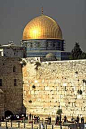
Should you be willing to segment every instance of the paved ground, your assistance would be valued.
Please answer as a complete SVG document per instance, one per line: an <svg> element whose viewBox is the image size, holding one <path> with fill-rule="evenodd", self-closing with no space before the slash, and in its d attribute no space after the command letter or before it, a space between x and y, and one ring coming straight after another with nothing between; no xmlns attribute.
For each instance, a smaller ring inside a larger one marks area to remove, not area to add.
<svg viewBox="0 0 86 129"><path fill-rule="evenodd" d="M24 127L24 123L20 122L19 126L18 123L19 122L14 122L13 120L12 124L12 128L11 126L11 122L7 122L7 127L8 127L10 128L6 128L6 122L2 122L1 124L2 128L1 126L0 129L30 129L32 128L32 124L30 123L25 123L25 128ZM80 128L78 129L85 129L86 129L86 128L84 128L84 125L82 124L73 124L66 123L66 126L62 126L62 129L68 129L68 128L67 124L70 125L71 129L77 129L79 126ZM45 127L45 129L55 129L60 129L60 128L59 124L58 126L54 125L56 124L52 122L52 124L51 125L47 125L47 128L46 127L46 125L44 125ZM39 123L35 124L33 124L34 129L39 129L40 125L39 127L39 124L41 125L42 121ZM53 124L53 128L52 127ZM19 127L20 128L18 128L18 127Z"/></svg>

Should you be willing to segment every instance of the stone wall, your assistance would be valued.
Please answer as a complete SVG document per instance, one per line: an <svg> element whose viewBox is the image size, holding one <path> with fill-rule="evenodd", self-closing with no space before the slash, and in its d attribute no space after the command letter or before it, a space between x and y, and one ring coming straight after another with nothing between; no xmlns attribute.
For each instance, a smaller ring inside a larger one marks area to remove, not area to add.
<svg viewBox="0 0 86 129"><path fill-rule="evenodd" d="M29 113L43 115L49 115L55 116L56 112L60 107L63 111L63 115L72 116L77 116L77 115L81 116L81 115L85 117L86 115L86 60L64 61L44 62L39 62L34 60L30 60L30 58L25 59L27 64L23 67L23 71L20 63L20 59L18 58L12 58L0 57L0 79L2 79L2 86L0 86L0 116L2 116L5 112L9 110L15 114L24 112L26 107L26 113L29 114ZM14 86L14 79L16 79L16 86ZM15 65L16 69L14 71L12 70Z"/></svg>
<svg viewBox="0 0 86 129"><path fill-rule="evenodd" d="M55 115L57 110L60 108L62 109L63 115L72 116L77 116L77 115L85 117L86 115L86 60L75 60L65 61L47 62L41 62L39 63L31 61L27 59L27 61L26 59L27 65L23 67L23 79L24 83L23 88L23 103L27 110L26 109L27 114L32 113L32 114L47 115Z"/></svg>
<svg viewBox="0 0 86 129"><path fill-rule="evenodd" d="M4 94L2 90L0 88L0 119L3 115L4 117Z"/></svg>
<svg viewBox="0 0 86 129"><path fill-rule="evenodd" d="M0 98L0 102L2 99L4 102L4 111L3 109L4 113L3 113L4 115L5 111L9 111L8 110L15 114L20 113L22 112L23 100L23 84L22 69L20 62L20 59L18 58L14 58L0 57L0 79L2 79L2 86L0 86L0 88L3 92L3 96ZM16 85L14 85L14 79L16 79ZM15 67L14 69L13 71L13 67Z"/></svg>

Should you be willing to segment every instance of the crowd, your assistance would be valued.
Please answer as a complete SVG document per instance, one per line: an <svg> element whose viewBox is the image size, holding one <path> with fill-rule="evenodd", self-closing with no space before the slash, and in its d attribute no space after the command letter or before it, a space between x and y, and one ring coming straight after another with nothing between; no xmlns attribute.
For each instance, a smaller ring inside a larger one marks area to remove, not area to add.
<svg viewBox="0 0 86 129"><path fill-rule="evenodd" d="M11 115L7 117L4 118L2 115L2 119L1 117L0 121L11 120L27 120L25 119L29 120L29 124L31 121L33 123L34 121L34 125L35 124L40 122L40 117L38 115L34 115L30 113L28 116L24 114L18 115ZM78 116L75 118L72 116L70 121L68 120L66 114L63 119L62 117L61 119L61 115L58 115L56 116L55 125L58 125L63 124L67 122L68 124L68 122L71 123L84 123L84 117L79 118L79 116ZM43 123L47 124L51 124L51 116L50 115L46 118L45 118L44 122L42 119L42 122L40 123L42 123L41 127L43 124Z"/></svg>
<svg viewBox="0 0 86 129"><path fill-rule="evenodd" d="M64 119L61 120L61 116L59 116L57 115L55 124L58 125L61 123L67 123L65 122L74 123L80 123L78 122L83 123L84 123L84 117L81 117L81 122L79 116L76 117L78 118L74 118L72 115L70 122L67 118L67 116L64 116Z"/></svg>

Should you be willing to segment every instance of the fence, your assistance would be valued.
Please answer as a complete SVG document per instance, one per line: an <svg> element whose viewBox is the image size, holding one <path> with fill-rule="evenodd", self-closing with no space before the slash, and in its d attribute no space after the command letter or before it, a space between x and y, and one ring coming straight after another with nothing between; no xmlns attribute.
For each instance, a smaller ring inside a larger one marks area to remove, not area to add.
<svg viewBox="0 0 86 129"><path fill-rule="evenodd" d="M0 122L0 127L7 129L9 128L13 129L11 128L15 129L13 128L20 129L42 129L41 124L41 123L36 124L30 123L24 123L26 122L23 123L19 121L15 122L13 121L7 122L8 121L4 122ZM53 125L49 125L45 124L44 127L44 129L68 129L68 126L61 126L57 125L59 126Z"/></svg>
<svg viewBox="0 0 86 129"><path fill-rule="evenodd" d="M32 123L28 123L17 121L18 122L14 121L6 122L8 121L4 122L0 122L0 126L1 128L0 129L4 128L7 129L11 128L12 129L16 129L14 128L18 129L86 129L85 125L86 127L86 124L71 124L67 126L68 125L64 126L58 126L60 125L56 126L58 125L52 125L54 124L49 125L45 124L44 127L44 128L41 127L41 123L34 124Z"/></svg>

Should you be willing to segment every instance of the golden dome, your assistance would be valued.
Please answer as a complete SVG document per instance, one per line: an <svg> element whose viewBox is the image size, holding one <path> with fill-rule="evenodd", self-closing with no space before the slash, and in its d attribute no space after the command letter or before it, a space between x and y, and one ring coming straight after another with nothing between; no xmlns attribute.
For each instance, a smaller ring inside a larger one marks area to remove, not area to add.
<svg viewBox="0 0 86 129"><path fill-rule="evenodd" d="M42 15L33 19L28 23L24 29L23 34L23 40L36 39L62 39L62 32L59 26L56 22L57 21L55 21L51 18L45 15Z"/></svg>

